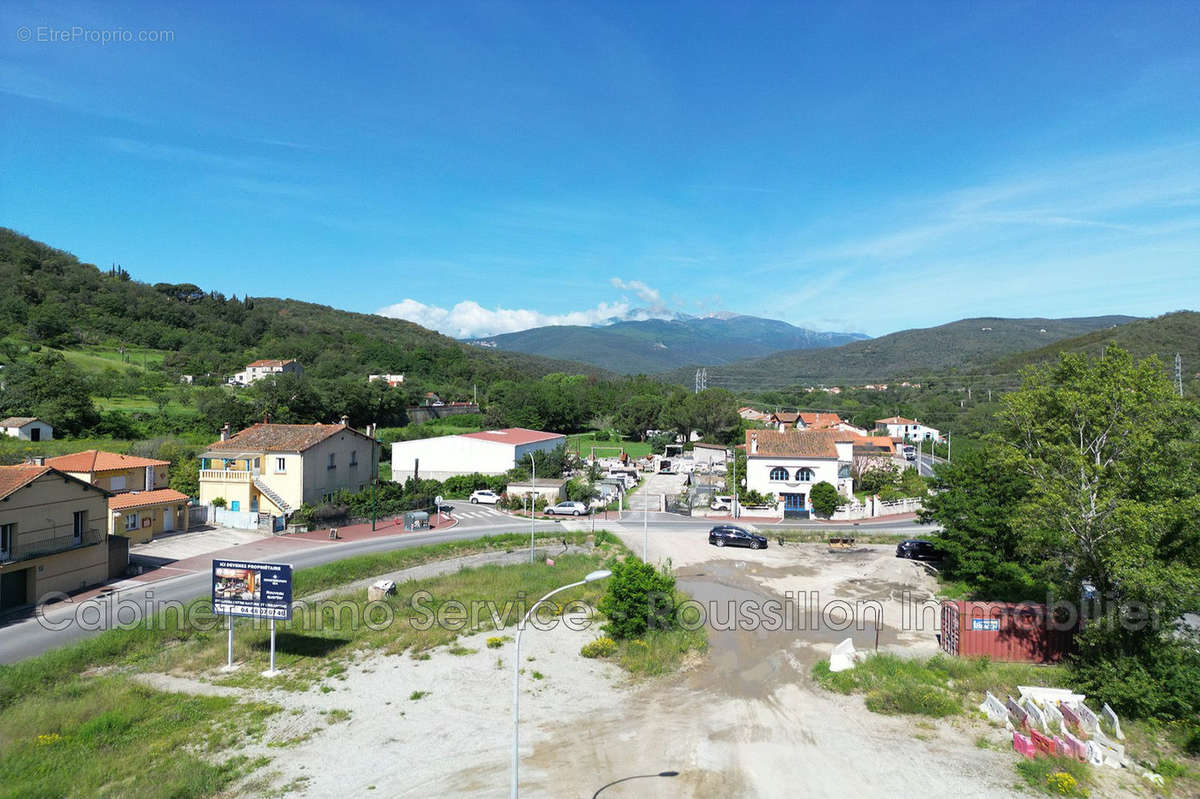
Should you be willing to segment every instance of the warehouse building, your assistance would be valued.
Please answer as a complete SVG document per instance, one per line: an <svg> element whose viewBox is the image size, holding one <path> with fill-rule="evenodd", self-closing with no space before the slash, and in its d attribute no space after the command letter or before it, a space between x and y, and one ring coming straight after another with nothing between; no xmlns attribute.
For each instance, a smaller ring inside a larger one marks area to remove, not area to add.
<svg viewBox="0 0 1200 799"><path fill-rule="evenodd" d="M500 475L506 473L532 452L536 463L537 453L551 450L566 444L564 435L519 428L509 428L481 432L396 442L392 444L392 480L402 482L415 475L423 479L444 480L452 476L476 473L488 475Z"/></svg>

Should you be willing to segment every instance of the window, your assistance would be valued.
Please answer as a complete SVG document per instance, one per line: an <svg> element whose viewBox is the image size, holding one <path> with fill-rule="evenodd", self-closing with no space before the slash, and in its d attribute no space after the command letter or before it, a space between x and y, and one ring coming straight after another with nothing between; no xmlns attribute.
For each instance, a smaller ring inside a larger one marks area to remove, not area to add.
<svg viewBox="0 0 1200 799"><path fill-rule="evenodd" d="M110 479L109 489L113 491L124 491L126 488L126 476L122 475L117 476L112 476Z"/></svg>
<svg viewBox="0 0 1200 799"><path fill-rule="evenodd" d="M335 459L336 453L330 453L329 458L328 469L335 469L336 467Z"/></svg>
<svg viewBox="0 0 1200 799"><path fill-rule="evenodd" d="M357 449L351 452L349 463L349 466L352 468L357 466Z"/></svg>
<svg viewBox="0 0 1200 799"><path fill-rule="evenodd" d="M0 525L0 553L6 556L11 551L16 529L15 523Z"/></svg>
<svg viewBox="0 0 1200 799"><path fill-rule="evenodd" d="M805 467L797 470L797 480L803 482L810 482L814 480L814 473L812 469Z"/></svg>
<svg viewBox="0 0 1200 799"><path fill-rule="evenodd" d="M774 467L770 473L770 480L775 481L786 481L788 478L788 470L782 467Z"/></svg>
<svg viewBox="0 0 1200 799"><path fill-rule="evenodd" d="M87 526L87 510L77 511L73 513L73 535L75 543L79 543Z"/></svg>
<svg viewBox="0 0 1200 799"><path fill-rule="evenodd" d="M282 457L275 457L275 473L286 473L286 458Z"/></svg>
<svg viewBox="0 0 1200 799"><path fill-rule="evenodd" d="M138 527L138 518L136 513L132 512L128 512L125 517L125 531L135 531Z"/></svg>

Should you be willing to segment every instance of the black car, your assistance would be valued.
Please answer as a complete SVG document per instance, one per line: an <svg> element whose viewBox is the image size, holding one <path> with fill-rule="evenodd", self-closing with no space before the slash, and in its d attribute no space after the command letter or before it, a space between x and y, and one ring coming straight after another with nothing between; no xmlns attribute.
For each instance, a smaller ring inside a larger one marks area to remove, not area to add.
<svg viewBox="0 0 1200 799"><path fill-rule="evenodd" d="M920 561L939 561L941 557L934 544L928 541L913 539L909 539L898 543L896 550L896 557Z"/></svg>
<svg viewBox="0 0 1200 799"><path fill-rule="evenodd" d="M740 546L755 549L765 549L767 545L767 538L761 535L755 534L735 525L719 525L711 528L708 539L710 544L720 547L727 546Z"/></svg>

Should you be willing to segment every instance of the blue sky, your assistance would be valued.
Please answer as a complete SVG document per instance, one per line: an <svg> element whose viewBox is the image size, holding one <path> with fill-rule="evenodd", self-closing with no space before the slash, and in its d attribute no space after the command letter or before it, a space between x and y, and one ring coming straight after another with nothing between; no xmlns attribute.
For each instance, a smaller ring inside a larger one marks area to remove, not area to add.
<svg viewBox="0 0 1200 799"><path fill-rule="evenodd" d="M971 316L1151 315L1200 304L1200 10L1195 3L525 3L308 4L304 3L25 3L7 4L0 32L0 223L105 266L116 261L145 281L193 282L228 293L295 297L359 311L386 311L456 335L482 335L551 322L589 322L648 308L654 314L736 311L818 328L879 334ZM94 41L112 32L170 31L170 41Z"/></svg>

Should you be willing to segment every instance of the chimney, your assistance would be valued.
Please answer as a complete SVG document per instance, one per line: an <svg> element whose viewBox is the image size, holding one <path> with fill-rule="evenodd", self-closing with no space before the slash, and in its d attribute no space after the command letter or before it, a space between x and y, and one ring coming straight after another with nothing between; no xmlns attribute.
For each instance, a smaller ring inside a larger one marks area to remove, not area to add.
<svg viewBox="0 0 1200 799"><path fill-rule="evenodd" d="M220 440L225 441L229 440L231 436L231 423L225 423L220 432Z"/></svg>
<svg viewBox="0 0 1200 799"><path fill-rule="evenodd" d="M41 466L45 466L45 456L34 456L30 459L34 465Z"/></svg>
<svg viewBox="0 0 1200 799"><path fill-rule="evenodd" d="M349 425L349 419L348 415L342 415L340 418L341 425L348 427Z"/></svg>
<svg viewBox="0 0 1200 799"><path fill-rule="evenodd" d="M757 454L758 446L758 438L757 433L752 433L751 437L750 448L750 454L753 455Z"/></svg>

